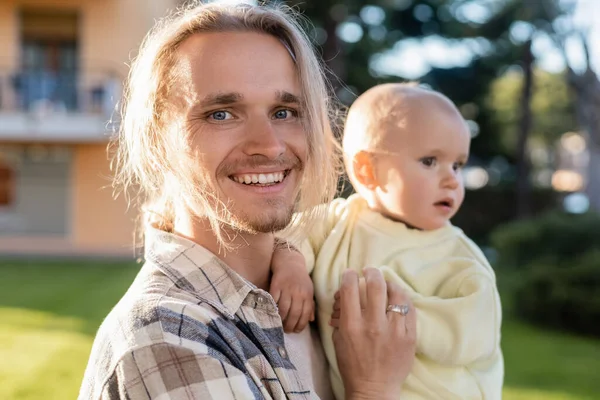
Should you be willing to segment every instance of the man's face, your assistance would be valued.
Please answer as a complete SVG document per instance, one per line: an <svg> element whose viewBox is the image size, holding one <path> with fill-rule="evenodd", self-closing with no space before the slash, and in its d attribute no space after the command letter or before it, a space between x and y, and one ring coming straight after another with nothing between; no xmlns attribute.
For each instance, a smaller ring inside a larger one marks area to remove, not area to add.
<svg viewBox="0 0 600 400"><path fill-rule="evenodd" d="M185 125L190 138L190 144L206 179L206 187L226 205L232 216L231 225L238 230L253 232L270 232L284 228L291 219L307 154L307 140L302 122L301 91L292 57L279 40L269 35L246 32L225 32L194 35L186 40L179 49L181 59L179 67L183 70L183 89L189 99L185 116Z"/></svg>

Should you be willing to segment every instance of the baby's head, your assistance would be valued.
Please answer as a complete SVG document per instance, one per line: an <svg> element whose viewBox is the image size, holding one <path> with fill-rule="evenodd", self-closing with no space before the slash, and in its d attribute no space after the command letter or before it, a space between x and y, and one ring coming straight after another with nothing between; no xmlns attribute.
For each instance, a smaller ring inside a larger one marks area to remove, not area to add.
<svg viewBox="0 0 600 400"><path fill-rule="evenodd" d="M457 212L464 198L464 187L460 171L468 159L470 143L470 132L460 113L452 102L442 94L410 84L385 84L376 86L360 96L350 108L345 126L343 142L344 154L347 172L354 187L368 202L370 207L391 219L401 221L412 227L424 230L433 230L444 226Z"/></svg>

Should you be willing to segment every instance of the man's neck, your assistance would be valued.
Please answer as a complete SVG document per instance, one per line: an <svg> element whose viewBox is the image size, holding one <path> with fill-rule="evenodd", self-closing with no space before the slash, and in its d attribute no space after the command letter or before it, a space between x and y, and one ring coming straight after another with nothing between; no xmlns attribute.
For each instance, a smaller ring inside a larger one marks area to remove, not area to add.
<svg viewBox="0 0 600 400"><path fill-rule="evenodd" d="M231 237L231 250L226 250L218 241L208 221L193 219L188 216L176 219L174 232L178 235L186 238L202 246L216 255L238 274L261 289L268 290L270 281L270 266L274 245L274 237L272 233L264 233L252 234L236 232L227 227L223 228L225 237Z"/></svg>

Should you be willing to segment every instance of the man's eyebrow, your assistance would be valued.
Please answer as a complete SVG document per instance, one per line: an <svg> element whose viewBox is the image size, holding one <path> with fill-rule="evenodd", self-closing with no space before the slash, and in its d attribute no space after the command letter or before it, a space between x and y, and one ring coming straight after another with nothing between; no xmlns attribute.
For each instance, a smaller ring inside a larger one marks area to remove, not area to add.
<svg viewBox="0 0 600 400"><path fill-rule="evenodd" d="M203 108L218 105L229 105L237 103L243 100L243 96L241 93L233 92L227 93L216 93L210 94L206 96L200 101L199 106Z"/></svg>
<svg viewBox="0 0 600 400"><path fill-rule="evenodd" d="M278 91L277 94L277 100L282 103L302 105L303 103L299 96L296 95L286 91Z"/></svg>

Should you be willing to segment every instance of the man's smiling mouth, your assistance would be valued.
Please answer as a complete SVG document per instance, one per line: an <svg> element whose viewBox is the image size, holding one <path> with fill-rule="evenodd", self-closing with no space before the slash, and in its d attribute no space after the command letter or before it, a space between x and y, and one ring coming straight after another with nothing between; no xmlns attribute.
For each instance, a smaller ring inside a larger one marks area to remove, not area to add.
<svg viewBox="0 0 600 400"><path fill-rule="evenodd" d="M265 186L272 185L282 182L288 174L289 174L290 170L285 170L283 171L266 173L262 173L240 174L231 175L229 178L236 182L247 185Z"/></svg>

